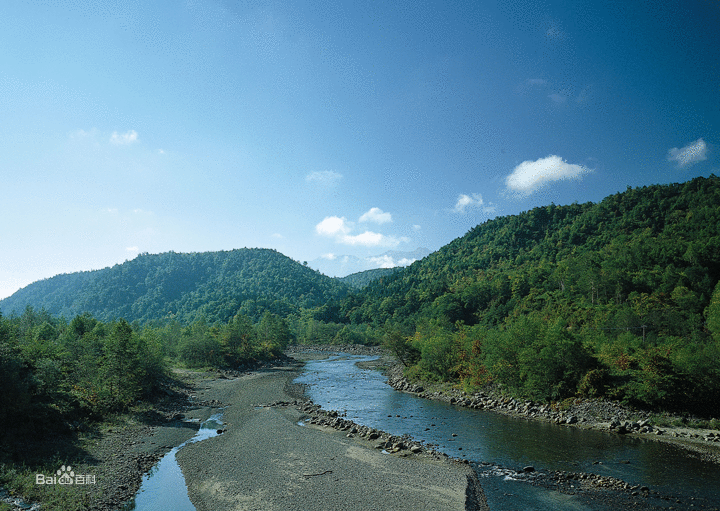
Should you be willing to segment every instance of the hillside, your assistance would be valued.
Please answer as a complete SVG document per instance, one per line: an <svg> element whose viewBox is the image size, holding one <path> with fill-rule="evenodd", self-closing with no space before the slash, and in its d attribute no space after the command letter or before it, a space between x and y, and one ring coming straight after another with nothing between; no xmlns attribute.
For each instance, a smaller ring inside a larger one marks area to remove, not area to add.
<svg viewBox="0 0 720 511"><path fill-rule="evenodd" d="M33 283L0 302L0 310L5 315L20 314L28 304L38 310L44 308L52 314L70 318L88 311L99 320L109 320L121 317L131 322L161 321L173 317L185 323L191 322L202 314L208 322L226 321L239 311L257 321L265 310L284 316L299 309L321 305L331 299L341 298L347 294L349 288L336 280L325 276L273 250L267 249L239 249L230 251L195 253L142 254L130 261L100 270L60 275Z"/></svg>
<svg viewBox="0 0 720 511"><path fill-rule="evenodd" d="M399 267L395 267L393 268L378 268L354 273L337 279L341 282L356 290L360 290L365 288L372 282L377 279L391 274L402 268Z"/></svg>
<svg viewBox="0 0 720 511"><path fill-rule="evenodd" d="M610 196L597 204L548 205L520 214L487 221L419 262L376 281L338 304L336 322L394 324L398 333L391 337L398 349L413 361L410 374L445 380L462 379L468 386L490 381L503 384L518 395L542 399L558 399L576 395L603 395L652 406L690 408L709 414L709 397L720 398L720 179L713 175L681 184L641 187Z"/></svg>

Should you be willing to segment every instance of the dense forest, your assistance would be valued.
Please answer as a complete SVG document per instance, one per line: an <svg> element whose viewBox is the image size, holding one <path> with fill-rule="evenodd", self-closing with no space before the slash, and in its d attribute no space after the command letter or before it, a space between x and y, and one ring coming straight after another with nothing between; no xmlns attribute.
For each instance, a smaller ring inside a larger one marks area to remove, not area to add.
<svg viewBox="0 0 720 511"><path fill-rule="evenodd" d="M342 324L372 324L386 328L386 340L406 362L409 375L423 379L458 380L471 387L494 381L519 396L557 400L577 395L609 397L656 408L692 410L705 415L717 414L720 387L720 179L712 176L684 183L631 189L608 197L598 204L547 205L521 214L487 221L423 260L370 284L362 291L335 303L330 320Z"/></svg>
<svg viewBox="0 0 720 511"><path fill-rule="evenodd" d="M90 385L107 373L120 329L129 329L137 360L155 361L132 389L133 397L151 387L161 362L172 361L188 365L228 365L275 356L288 343L384 343L402 359L411 378L457 382L471 389L487 384L500 385L513 395L544 400L602 396L656 409L683 410L707 416L717 415L720 387L720 181L715 175L683 183L628 189L596 204L550 205L485 222L424 259L394 271L377 270L333 280L272 250L249 249L199 254L142 255L132 261L103 270L58 276L26 287L0 303L3 377L17 385L19 394L44 396L36 403L52 403L49 392L65 391L65 402L93 410L84 400L108 407L124 404L123 392ZM83 359L77 356L80 344L88 346Z"/></svg>
<svg viewBox="0 0 720 511"><path fill-rule="evenodd" d="M0 315L0 406L0 432L6 432L13 426L21 426L26 433L43 434L50 428L71 429L73 424L101 419L111 413L123 411L138 400L154 398L167 373L167 364L194 367L251 365L280 356L290 341L289 327L284 320L266 311L255 325L246 315L238 314L225 323L210 325L202 319L184 326L174 321L162 327L133 327L123 319L107 322L98 321L89 314L78 315L69 321L29 307L21 315L8 318Z"/></svg>
<svg viewBox="0 0 720 511"><path fill-rule="evenodd" d="M54 315L68 317L88 313L99 320L108 321L122 318L129 322L164 324L172 318L186 324L202 317L210 323L226 322L239 312L256 321L267 311L283 317L346 295L350 289L337 280L321 274L273 250L267 249L239 249L230 251L191 253L142 254L130 261L100 270L60 275L33 283L0 302L0 309L5 315L22 313L27 305L45 310Z"/></svg>

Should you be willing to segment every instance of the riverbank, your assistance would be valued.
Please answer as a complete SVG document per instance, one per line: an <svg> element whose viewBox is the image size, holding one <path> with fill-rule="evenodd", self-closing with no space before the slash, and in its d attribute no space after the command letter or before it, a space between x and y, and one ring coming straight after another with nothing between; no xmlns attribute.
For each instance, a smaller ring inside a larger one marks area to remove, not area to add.
<svg viewBox="0 0 720 511"><path fill-rule="evenodd" d="M658 426L653 424L657 416L650 412L637 409L604 399L576 399L554 404L538 403L527 400L518 400L504 394L496 388L489 387L473 393L467 393L448 384L421 382L411 382L403 376L403 365L384 360L382 364L389 367L385 373L388 378L388 384L396 390L417 395L422 398L440 400L459 406L490 411L522 419L550 422L567 427L601 430L673 444L698 455L703 459L720 465L720 430L696 427L666 425ZM670 424L681 423L682 417L665 415L662 422Z"/></svg>
<svg viewBox="0 0 720 511"><path fill-rule="evenodd" d="M49 510L69 511L76 510L110 511L119 509L137 493L144 475L171 449L194 436L202 422L220 409L225 403L202 398L197 394L214 382L237 378L244 374L236 371L173 369L163 388L162 394L153 404L143 403L124 414L108 418L101 424L89 425L78 423L76 431L62 435L50 435L42 439L19 438L9 439L14 451L22 451L9 470L16 473L14 492L0 488L0 510L26 511ZM36 485L36 472L51 477L63 467L82 477L79 483L70 485Z"/></svg>
<svg viewBox="0 0 720 511"><path fill-rule="evenodd" d="M683 508L689 506L699 509L718 509L717 499L706 494L694 494L663 485L656 480L652 481L631 476L632 470L609 468L614 465L621 467L625 464L634 464L639 461L630 455L629 460L605 458L602 453L594 453L596 457L588 458L597 469L589 467L589 461L584 468L587 472L560 470L550 470L542 468L543 462L538 459L541 467L534 469L532 456L521 463L499 464L484 461L495 457L476 456L471 458L488 496L491 506L498 505L503 509L514 509L513 498L511 488L512 484L528 485L550 491L539 496L537 502L543 502L547 499L558 499L558 505L565 499L571 499L582 508L598 510L631 509L654 510ZM428 388L429 395L421 396L427 390L404 380L404 392L420 397L428 397L447 402L460 407L472 404L472 399L466 403L464 395L450 385L434 385ZM327 410L305 410L312 416L311 421L335 428L348 434L370 435L374 432L367 427L361 428L345 419L340 405L337 413ZM591 404L608 414L619 415L630 422L632 409L620 407L610 402L596 402ZM393 358L385 355L376 360L359 362L355 365L370 369L386 369L391 368L394 362ZM398 442L405 442L411 448L420 449L434 444L420 444L403 436L388 441L381 438L375 441L387 448ZM517 406L505 397L497 396L498 404L509 405L498 414L528 419L514 412ZM407 420L407 427L398 429L412 434L416 431L422 437L421 426L406 412L397 412L405 415L400 420ZM583 416L567 422L563 422L566 426L575 428L577 423L589 429L590 421ZM511 484L498 492L498 479L523 482ZM342 384L332 379L326 381L323 377L323 387L336 387ZM326 351L344 352L341 346L330 350L317 350L319 359ZM593 406L580 402L585 410L594 410ZM587 438L593 444L599 437L595 434ZM519 494L532 494L534 490L522 489ZM400 369L389 370L391 380ZM465 454L469 446L466 441L460 451ZM617 477L622 474L626 474L626 481ZM273 403L277 406L287 406L287 403ZM461 431L457 431L461 437L467 436ZM658 463L662 463L663 457L657 457ZM627 432L624 436L638 436ZM562 414L557 414L556 419L560 420ZM358 412L351 406L354 415ZM459 450L450 448L450 453ZM542 422L541 418L531 422ZM487 397L477 394L477 398Z"/></svg>

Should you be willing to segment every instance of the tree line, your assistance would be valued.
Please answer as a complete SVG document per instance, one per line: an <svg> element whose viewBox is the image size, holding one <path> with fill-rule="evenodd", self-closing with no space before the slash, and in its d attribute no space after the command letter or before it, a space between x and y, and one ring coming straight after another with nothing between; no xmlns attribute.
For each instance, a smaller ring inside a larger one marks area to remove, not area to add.
<svg viewBox="0 0 720 511"><path fill-rule="evenodd" d="M208 324L203 317L185 326L173 321L161 327L128 323L123 319L103 323L87 313L75 316L71 321L28 306L21 315L0 316L0 411L0 424L4 429L18 424L30 432L40 434L51 426L62 428L77 421L102 419L110 413L123 411L139 400L156 399L158 389L166 381L168 364L190 367L237 367L279 357L290 341L290 332L285 320L266 311L257 324L239 313L226 323Z"/></svg>

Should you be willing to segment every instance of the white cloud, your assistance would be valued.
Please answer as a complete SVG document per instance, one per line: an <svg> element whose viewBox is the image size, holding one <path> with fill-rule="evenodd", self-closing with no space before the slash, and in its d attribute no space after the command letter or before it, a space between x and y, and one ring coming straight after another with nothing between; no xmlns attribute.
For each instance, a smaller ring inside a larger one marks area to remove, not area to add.
<svg viewBox="0 0 720 511"><path fill-rule="evenodd" d="M308 182L316 182L322 184L333 184L339 181L343 177L342 174L332 171L314 171L307 175L304 179Z"/></svg>
<svg viewBox="0 0 720 511"><path fill-rule="evenodd" d="M133 247L126 247L126 249L125 250L129 252L138 252L139 250L140 249L136 246L131 246Z"/></svg>
<svg viewBox="0 0 720 511"><path fill-rule="evenodd" d="M495 207L490 204L486 206L483 200L481 194L473 193L471 196L466 194L460 194L454 207L453 211L457 213L464 213L467 208L476 207L482 208L483 212L489 213L494 211Z"/></svg>
<svg viewBox="0 0 720 511"><path fill-rule="evenodd" d="M379 208L373 207L367 212L362 215L359 220L361 222L374 222L378 224L382 224L392 222L392 218L390 213L384 212Z"/></svg>
<svg viewBox="0 0 720 511"><path fill-rule="evenodd" d="M351 245L374 246L379 246L386 243L386 237L382 234L370 231L365 231L364 233L356 235L345 235L340 238L339 241L345 244Z"/></svg>
<svg viewBox="0 0 720 511"><path fill-rule="evenodd" d="M380 246L387 247L396 247L402 242L406 242L410 240L405 237L398 238L394 236L389 236L370 231L365 231L364 233L356 235L345 235L340 237L338 241L344 244L351 245L359 245L369 247L376 247Z"/></svg>
<svg viewBox="0 0 720 511"><path fill-rule="evenodd" d="M385 268L393 268L399 266L406 266L411 264L417 260L415 259L402 258L396 261L392 256L386 254L381 256L369 257L365 259L370 265L374 267Z"/></svg>
<svg viewBox="0 0 720 511"><path fill-rule="evenodd" d="M270 236L277 239L284 239L284 236L282 234L278 233L274 233Z"/></svg>
<svg viewBox="0 0 720 511"><path fill-rule="evenodd" d="M373 247L381 246L386 247L395 247L401 243L408 242L410 238L402 237L399 238L367 230L360 234L350 234L355 226L354 222L350 222L344 217L331 216L326 218L315 226L316 233L323 236L334 238L336 242L347 245ZM374 221L382 220L387 221L385 215L389 215L376 208L373 208L363 216L370 214L373 210L377 210L376 214L370 216Z"/></svg>
<svg viewBox="0 0 720 511"><path fill-rule="evenodd" d="M547 96L555 103L562 103L566 102L566 97L558 93L554 93Z"/></svg>
<svg viewBox="0 0 720 511"><path fill-rule="evenodd" d="M332 253L328 253L320 256L321 258L329 260L334 260L338 257L334 254Z"/></svg>
<svg viewBox="0 0 720 511"><path fill-rule="evenodd" d="M701 137L699 139L687 145L681 149L675 148L669 149L667 159L669 161L676 161L678 165L678 169L707 159L707 145Z"/></svg>
<svg viewBox="0 0 720 511"><path fill-rule="evenodd" d="M421 226L417 224L416 224L412 226L413 231L418 232L421 230Z"/></svg>
<svg viewBox="0 0 720 511"><path fill-rule="evenodd" d="M128 145L134 143L138 141L138 133L134 130L130 130L125 133L119 135L117 132L113 132L110 138L110 142L117 145Z"/></svg>
<svg viewBox="0 0 720 511"><path fill-rule="evenodd" d="M382 256L370 257L366 259L372 265L381 268L393 268L397 265L392 257L388 255L384 255Z"/></svg>
<svg viewBox="0 0 720 511"><path fill-rule="evenodd" d="M321 235L326 236L334 236L348 234L352 228L352 224L347 222L345 217L330 216L332 217L326 217L323 221L316 225L316 232Z"/></svg>
<svg viewBox="0 0 720 511"><path fill-rule="evenodd" d="M535 161L525 161L518 165L506 179L506 184L509 189L524 195L529 195L548 183L560 180L569 179L579 179L581 175L592 171L581 165L570 164L564 161L561 157L555 155L551 155L545 158L541 158Z"/></svg>

